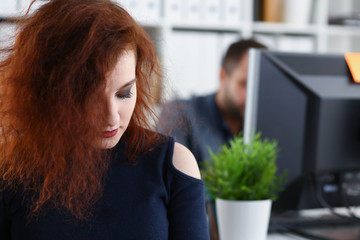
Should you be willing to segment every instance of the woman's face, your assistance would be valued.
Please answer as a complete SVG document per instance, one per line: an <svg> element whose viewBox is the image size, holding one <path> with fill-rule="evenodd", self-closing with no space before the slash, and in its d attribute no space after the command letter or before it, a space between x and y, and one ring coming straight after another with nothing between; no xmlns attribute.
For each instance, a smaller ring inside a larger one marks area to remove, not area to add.
<svg viewBox="0 0 360 240"><path fill-rule="evenodd" d="M117 144L127 128L134 110L137 96L136 83L136 76L135 72L136 66L136 59L133 51L125 51L120 57L113 70L109 72L106 77L105 98L105 123L102 127L100 135L95 142L96 146L102 149L108 149L113 147Z"/></svg>

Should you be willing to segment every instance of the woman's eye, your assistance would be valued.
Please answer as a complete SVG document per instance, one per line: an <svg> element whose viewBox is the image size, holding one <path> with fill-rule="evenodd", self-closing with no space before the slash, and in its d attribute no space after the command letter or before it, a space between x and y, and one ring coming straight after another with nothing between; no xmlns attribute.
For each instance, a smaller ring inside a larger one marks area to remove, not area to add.
<svg viewBox="0 0 360 240"><path fill-rule="evenodd" d="M131 98L132 95L131 90L130 88L128 91L124 92L120 92L116 94L116 97L122 99Z"/></svg>

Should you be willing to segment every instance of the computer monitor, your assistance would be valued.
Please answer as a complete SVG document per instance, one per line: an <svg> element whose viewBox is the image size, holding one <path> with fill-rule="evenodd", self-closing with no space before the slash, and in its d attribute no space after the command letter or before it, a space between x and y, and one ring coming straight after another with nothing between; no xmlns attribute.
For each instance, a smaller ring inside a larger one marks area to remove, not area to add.
<svg viewBox="0 0 360 240"><path fill-rule="evenodd" d="M332 206L360 205L360 85L353 82L352 78L343 55L288 53L284 53L255 49L251 49L249 55L248 79L244 129L244 139L248 142L255 133L260 131L263 138L277 139L279 148L279 154L277 162L279 172L288 171L288 179L283 191L273 205L273 210L296 210Z"/></svg>

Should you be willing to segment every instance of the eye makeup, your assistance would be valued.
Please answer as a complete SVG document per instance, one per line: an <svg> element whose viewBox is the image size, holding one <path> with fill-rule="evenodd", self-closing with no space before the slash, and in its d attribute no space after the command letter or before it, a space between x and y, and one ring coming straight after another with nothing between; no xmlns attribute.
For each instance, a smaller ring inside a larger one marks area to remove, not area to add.
<svg viewBox="0 0 360 240"><path fill-rule="evenodd" d="M131 90L133 86L136 82L136 78L132 80L119 89L119 91L117 91L116 96L117 98L122 99L131 98L132 94Z"/></svg>
<svg viewBox="0 0 360 240"><path fill-rule="evenodd" d="M120 91L116 93L116 97L122 99L131 98L132 94L131 90L132 86L128 87L125 91Z"/></svg>

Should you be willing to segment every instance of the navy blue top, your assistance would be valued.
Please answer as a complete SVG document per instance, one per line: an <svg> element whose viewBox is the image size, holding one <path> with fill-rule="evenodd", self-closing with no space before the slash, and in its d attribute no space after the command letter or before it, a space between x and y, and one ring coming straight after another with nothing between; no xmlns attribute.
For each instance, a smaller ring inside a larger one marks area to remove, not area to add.
<svg viewBox="0 0 360 240"><path fill-rule="evenodd" d="M29 199L22 200L23 196L22 191L14 192L5 191L0 194L0 240L60 240L125 239L144 239L148 240L177 239L197 240L208 239L208 229L205 210L204 189L202 181L187 175L176 169L172 162L174 143L173 139L169 138L162 144L146 154L138 158L135 165L129 164L125 159L125 153L120 146L115 146L117 150L113 153L109 170L105 178L103 196L96 204L94 214L88 222L77 221L69 214L53 210L44 210L38 219L27 219Z"/></svg>
<svg viewBox="0 0 360 240"><path fill-rule="evenodd" d="M210 155L208 149L209 146L215 154L218 152L224 143L228 143L234 137L223 118L219 108L215 100L215 93L203 96L194 96L187 100L178 99L166 104L161 114L162 127L162 132L172 135L178 141L190 149L199 163L210 159Z"/></svg>

